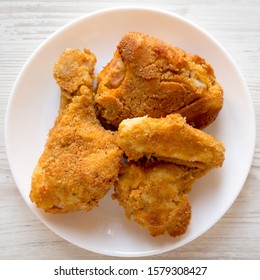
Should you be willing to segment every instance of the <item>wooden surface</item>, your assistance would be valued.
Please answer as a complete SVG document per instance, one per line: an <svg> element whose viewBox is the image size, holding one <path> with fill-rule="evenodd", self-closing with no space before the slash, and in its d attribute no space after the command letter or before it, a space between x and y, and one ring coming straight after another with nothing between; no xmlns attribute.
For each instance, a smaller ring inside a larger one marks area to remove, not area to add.
<svg viewBox="0 0 260 280"><path fill-rule="evenodd" d="M6 1L0 0L0 259L108 259L112 258L87 251L77 247L65 241L51 231L35 217L23 200L13 180L9 169L4 146L4 121L6 105L14 82L21 68L35 48L51 34L69 21L88 13L101 9L119 5L138 5L161 8L176 13L189 19L203 28L216 38L229 52L242 72L248 85L254 104L256 119L257 136L255 153L253 163L244 188L233 205L217 224L204 234L190 243L176 250L159 255L145 258L152 259L260 259L260 147L259 143L260 137L260 0L227 0L212 1L202 0L124 1L71 1L67 0L41 1Z"/></svg>

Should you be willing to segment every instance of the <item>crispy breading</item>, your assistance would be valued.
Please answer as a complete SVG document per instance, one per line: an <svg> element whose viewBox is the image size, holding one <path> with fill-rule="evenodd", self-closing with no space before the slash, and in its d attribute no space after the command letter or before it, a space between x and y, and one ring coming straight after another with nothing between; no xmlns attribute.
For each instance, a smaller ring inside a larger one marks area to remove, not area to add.
<svg viewBox="0 0 260 280"><path fill-rule="evenodd" d="M215 120L223 105L223 91L221 86L217 82L213 69L209 63L199 56L189 54L178 48L174 47L159 39L151 36L135 32L128 32L123 37L118 46L111 61L98 76L98 90L94 100L97 103L100 116L109 123L117 127L123 119L143 116L147 115L151 117L164 117L169 114L177 112L186 118L188 123L195 127L200 128L205 127Z"/></svg>
<svg viewBox="0 0 260 280"><path fill-rule="evenodd" d="M59 84L60 88L68 92L68 93L72 93L76 91L81 85L85 85L92 89L94 64L96 61L95 55L85 49L84 52L82 52L76 49L66 49L60 56L58 62L54 64L53 74L56 81Z"/></svg>
<svg viewBox="0 0 260 280"><path fill-rule="evenodd" d="M106 131L100 124L96 117L93 102L93 90L92 88L94 67L96 60L95 56L90 52L86 50L83 52L68 49L62 55L54 67L54 76L61 88L61 99L60 110L55 122L54 126L49 132L48 138L46 142L45 148L33 172L30 196L31 200L36 203L37 207L44 209L46 212L57 213L62 213L80 210L89 210L98 205L99 200L106 194L117 178L121 163L122 152L117 145L115 139L115 133L110 131Z"/></svg>
<svg viewBox="0 0 260 280"><path fill-rule="evenodd" d="M158 159L183 165L208 170L212 168L223 166L225 148L222 143L210 135L187 124L184 118L178 114L171 114L163 118L140 117L131 119L127 119L121 122L118 129L118 135L117 142L128 158L128 160L138 160L144 156L148 158L154 157Z"/></svg>
<svg viewBox="0 0 260 280"><path fill-rule="evenodd" d="M147 228L150 233L154 237L168 233L170 236L175 237L185 233L187 230L191 217L191 207L186 194L191 190L191 186L197 178L201 176L201 170L194 168L194 169L176 165L171 163L159 162L155 162L148 165L141 165L134 163L128 163L121 169L118 180L115 184L115 192L112 197L117 199L120 205L124 207L126 215L129 220L132 215L136 222L144 228Z"/></svg>

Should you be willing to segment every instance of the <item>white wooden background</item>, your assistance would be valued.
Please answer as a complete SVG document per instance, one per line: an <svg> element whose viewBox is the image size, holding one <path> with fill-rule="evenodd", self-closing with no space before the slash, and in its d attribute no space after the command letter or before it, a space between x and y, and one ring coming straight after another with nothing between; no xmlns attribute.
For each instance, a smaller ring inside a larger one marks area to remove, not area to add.
<svg viewBox="0 0 260 280"><path fill-rule="evenodd" d="M243 74L248 84L254 103L257 125L257 140L254 160L248 178L242 191L233 205L220 221L206 233L192 242L180 248L160 255L147 257L151 259L260 259L260 116L260 0L220 0L216 1L200 0L164 0L112 1L56 0L6 1L0 0L0 259L110 259L111 257L99 255L79 248L65 241L57 236L38 220L25 204L17 189L11 176L6 157L4 142L4 121L6 105L13 84L21 68L35 48L52 33L71 20L83 15L101 9L121 5L140 5L152 7L158 7L176 13L189 19L203 28L216 38L228 51L236 62Z"/></svg>

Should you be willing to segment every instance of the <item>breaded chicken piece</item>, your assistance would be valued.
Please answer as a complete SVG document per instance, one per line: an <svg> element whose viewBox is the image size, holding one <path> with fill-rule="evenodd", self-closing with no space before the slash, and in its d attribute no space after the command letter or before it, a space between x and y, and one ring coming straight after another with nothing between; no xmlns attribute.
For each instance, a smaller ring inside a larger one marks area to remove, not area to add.
<svg viewBox="0 0 260 280"><path fill-rule="evenodd" d="M95 56L90 52L86 50L83 51L67 49L61 56L59 60L54 67L54 76L61 88L61 99L60 110L55 122L54 126L49 132L48 138L43 152L33 172L31 187L30 198L38 207L43 209L47 212L56 213L63 213L81 210L89 210L98 205L99 200L106 194L117 178L119 170L121 166L121 159L122 153L116 143L114 133L106 130L102 127L97 119L93 105L93 95L92 88L94 67L96 60Z"/></svg>
<svg viewBox="0 0 260 280"><path fill-rule="evenodd" d="M99 113L107 122L117 127L121 121L127 118L140 117L146 115L152 117L164 117L169 114L178 112L187 119L187 123L197 128L201 128L205 127L215 120L223 105L223 92L222 88L216 81L213 69L205 60L197 55L191 55L178 48L172 46L154 37L136 32L129 32L124 35L117 48L112 59L109 63L98 76L98 89L95 101L98 107Z"/></svg>
<svg viewBox="0 0 260 280"><path fill-rule="evenodd" d="M154 237L168 233L170 236L175 237L185 233L187 230L191 217L191 208L186 193L190 191L192 185L197 178L201 176L201 170L176 165L171 163L160 162L156 162L146 166L144 166L133 163L128 163L121 169L118 181L115 184L115 192L112 197L117 199L120 205L124 207L126 215L129 220L132 215L136 222L144 228L147 228L150 233Z"/></svg>
<svg viewBox="0 0 260 280"><path fill-rule="evenodd" d="M223 166L225 148L222 143L210 135L187 124L184 118L179 114L171 114L163 118L140 117L131 119L127 119L121 122L118 129L118 135L117 142L128 158L128 160L132 160L136 161L145 156L148 158L154 157L158 159L183 165L207 170L213 168Z"/></svg>

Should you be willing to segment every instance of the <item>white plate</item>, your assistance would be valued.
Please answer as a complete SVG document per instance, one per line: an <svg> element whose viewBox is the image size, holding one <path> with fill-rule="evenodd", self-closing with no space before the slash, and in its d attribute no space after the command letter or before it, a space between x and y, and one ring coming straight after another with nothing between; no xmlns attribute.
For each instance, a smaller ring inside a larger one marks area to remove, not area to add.
<svg viewBox="0 0 260 280"><path fill-rule="evenodd" d="M77 246L102 254L125 257L147 256L171 250L186 244L202 234L216 223L233 203L242 188L248 174L253 156L255 141L255 122L252 102L246 85L239 71L226 51L209 35L199 27L179 16L167 12L144 8L123 7L96 12L73 21L56 32L37 49L26 63L17 79L10 97L6 117L6 146L10 167L17 186L26 202L30 208L44 224L57 234ZM187 233L178 238L165 237L151 238L146 231L141 229L134 222L130 222L125 218L123 209L110 197L110 193L100 202L100 206L89 212L83 212L61 215L45 214L31 203L29 197L31 177L32 172L43 149L48 131L52 126L57 114L59 99L59 90L52 76L53 64L65 48L87 48L96 54L98 60L96 68L96 73L100 71L111 58L116 46L126 31L137 31L156 36L191 53L198 54L206 59L214 68L218 80L223 87L225 93L224 106L218 118L206 131L223 141L226 147L226 159L223 168L211 172L195 184L190 196L193 211L191 223Z"/></svg>

